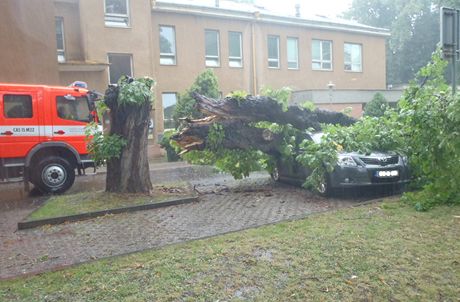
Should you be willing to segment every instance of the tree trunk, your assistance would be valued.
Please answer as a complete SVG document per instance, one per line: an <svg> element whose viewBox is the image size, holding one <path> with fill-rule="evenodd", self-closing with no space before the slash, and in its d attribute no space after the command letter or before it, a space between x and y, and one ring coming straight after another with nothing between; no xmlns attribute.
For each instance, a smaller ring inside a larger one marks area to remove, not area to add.
<svg viewBox="0 0 460 302"><path fill-rule="evenodd" d="M356 120L346 115L338 112L317 109L313 111L292 106L285 111L279 103L269 97L249 96L243 100L228 98L218 101L213 100L198 94L194 94L197 108L208 117L202 119L194 120L185 119L187 126L179 133L170 138L180 145L184 153L194 150L205 150L210 127L215 123L222 125L225 135L221 146L228 149L256 149L271 155L279 153L279 148L283 140L282 136L271 132L267 129L253 128L252 123L267 121L280 124L290 124L299 130L307 138L305 130L312 128L317 130L321 129L320 123L351 125Z"/></svg>
<svg viewBox="0 0 460 302"><path fill-rule="evenodd" d="M146 102L141 105L120 106L118 102L118 87L111 86L106 92L106 102L110 110L110 135L116 134L126 139L127 143L122 149L120 157L108 160L107 165L106 188L106 192L141 193L149 193L152 188L150 177L147 151L148 143L148 125L150 118L151 102Z"/></svg>

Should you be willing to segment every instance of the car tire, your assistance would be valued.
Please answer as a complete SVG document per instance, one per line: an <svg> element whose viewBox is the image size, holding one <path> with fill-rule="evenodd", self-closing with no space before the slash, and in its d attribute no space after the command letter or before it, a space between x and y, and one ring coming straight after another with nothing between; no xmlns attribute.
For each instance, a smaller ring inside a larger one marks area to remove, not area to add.
<svg viewBox="0 0 460 302"><path fill-rule="evenodd" d="M324 174L321 181L316 188L317 193L321 196L325 197L330 196L331 191L329 178L327 174Z"/></svg>
<svg viewBox="0 0 460 302"><path fill-rule="evenodd" d="M46 193L60 194L66 192L73 184L75 180L75 170L73 166L69 162L69 161L63 158L54 156L50 156L42 159L39 162L32 178L32 182L41 192Z"/></svg>
<svg viewBox="0 0 460 302"><path fill-rule="evenodd" d="M276 166L270 174L271 178L276 182L279 182L280 181L280 177L278 168Z"/></svg>

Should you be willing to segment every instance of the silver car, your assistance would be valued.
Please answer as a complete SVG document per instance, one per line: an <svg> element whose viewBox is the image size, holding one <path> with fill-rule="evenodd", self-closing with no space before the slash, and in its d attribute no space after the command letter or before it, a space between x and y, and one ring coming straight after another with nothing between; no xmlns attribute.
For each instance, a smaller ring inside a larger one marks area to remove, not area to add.
<svg viewBox="0 0 460 302"><path fill-rule="evenodd" d="M395 152L374 152L367 154L363 154L355 152L340 152L338 155L338 162L333 171L324 176L323 180L316 189L320 195L329 195L334 189L354 187L377 186L388 186L394 189L400 190L409 182L410 174L407 158ZM301 185L311 173L309 169L296 162L283 161L280 157L277 161L277 165L272 174L272 178L277 181L283 181ZM323 133L315 133L309 137L318 144L321 139Z"/></svg>

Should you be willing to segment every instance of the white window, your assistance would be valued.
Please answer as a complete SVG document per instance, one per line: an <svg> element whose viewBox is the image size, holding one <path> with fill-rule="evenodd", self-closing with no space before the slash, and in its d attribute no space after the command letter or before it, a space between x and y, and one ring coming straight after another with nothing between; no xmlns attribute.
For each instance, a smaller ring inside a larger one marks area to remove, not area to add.
<svg viewBox="0 0 460 302"><path fill-rule="evenodd" d="M162 93L163 115L164 113L164 129L174 129L175 127L175 123L173 119L173 113L176 106L177 100L177 94L175 93Z"/></svg>
<svg viewBox="0 0 460 302"><path fill-rule="evenodd" d="M220 66L219 49L219 32L215 30L205 30L205 56L206 66L211 67L216 67Z"/></svg>
<svg viewBox="0 0 460 302"><path fill-rule="evenodd" d="M346 71L361 72L362 70L362 45L360 44L345 43L344 46L344 70Z"/></svg>
<svg viewBox="0 0 460 302"><path fill-rule="evenodd" d="M105 0L105 25L113 27L129 27L130 23L129 12L129 4L128 0Z"/></svg>
<svg viewBox="0 0 460 302"><path fill-rule="evenodd" d="M229 32L229 37L228 35L229 43L229 66L232 67L242 67L243 65L242 48L242 33L240 32Z"/></svg>
<svg viewBox="0 0 460 302"><path fill-rule="evenodd" d="M132 54L116 54L112 53L108 54L109 70L109 78L110 84L116 84L120 78L120 77L125 75L128 76L133 76L132 67Z"/></svg>
<svg viewBox="0 0 460 302"><path fill-rule="evenodd" d="M275 36L269 35L267 40L268 54L268 67L271 68L278 68L280 67L279 48L279 36Z"/></svg>
<svg viewBox="0 0 460 302"><path fill-rule="evenodd" d="M312 70L332 70L332 41L324 40L312 40Z"/></svg>
<svg viewBox="0 0 460 302"><path fill-rule="evenodd" d="M176 55L175 32L175 28L171 26L160 26L160 64L165 65L176 65Z"/></svg>
<svg viewBox="0 0 460 302"><path fill-rule="evenodd" d="M56 41L57 49L57 59L59 63L61 63L65 62L65 50L64 29L64 25L63 18L61 17L56 17L55 20Z"/></svg>
<svg viewBox="0 0 460 302"><path fill-rule="evenodd" d="M288 69L297 69L299 68L298 55L298 38L288 37L287 40L287 55Z"/></svg>

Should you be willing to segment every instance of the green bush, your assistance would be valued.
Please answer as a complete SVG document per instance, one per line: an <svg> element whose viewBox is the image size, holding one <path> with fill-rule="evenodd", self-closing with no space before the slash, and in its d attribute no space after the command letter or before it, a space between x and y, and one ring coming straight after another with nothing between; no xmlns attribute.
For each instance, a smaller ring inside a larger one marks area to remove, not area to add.
<svg viewBox="0 0 460 302"><path fill-rule="evenodd" d="M176 133L176 131L172 129L165 131L163 136L160 142L160 146L166 150L168 163L169 162L180 161L180 157L178 154L179 149L181 149L169 138Z"/></svg>
<svg viewBox="0 0 460 302"><path fill-rule="evenodd" d="M387 101L383 95L379 92L377 92L374 96L372 100L368 103L365 106L363 115L366 116L373 116L378 117L382 116L389 107L389 105Z"/></svg>
<svg viewBox="0 0 460 302"><path fill-rule="evenodd" d="M176 128L180 128L180 118L191 118L195 119L203 117L202 115L195 107L196 100L191 96L195 92L210 98L217 99L220 97L220 93L218 84L218 80L211 68L207 70L200 74L189 89L180 95L177 103L173 113L173 118L175 122Z"/></svg>

